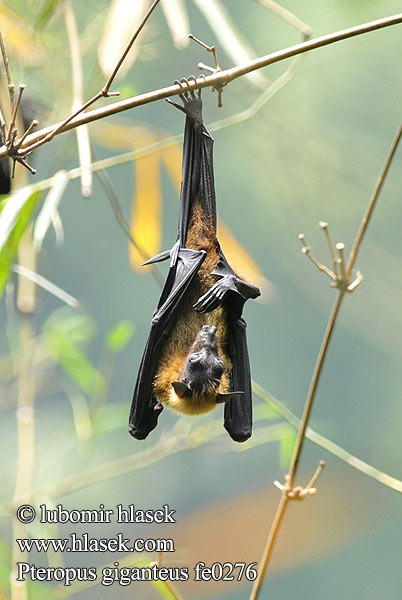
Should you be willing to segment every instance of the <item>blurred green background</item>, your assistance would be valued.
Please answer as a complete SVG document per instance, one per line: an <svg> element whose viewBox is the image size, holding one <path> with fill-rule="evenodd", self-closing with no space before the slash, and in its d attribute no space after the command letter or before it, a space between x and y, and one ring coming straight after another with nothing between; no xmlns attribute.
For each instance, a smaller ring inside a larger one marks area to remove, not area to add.
<svg viewBox="0 0 402 600"><path fill-rule="evenodd" d="M166 565L191 567L197 562L259 561L279 495L271 483L286 471L294 435L282 422L256 397L258 443L236 447L227 436L215 434L223 408L194 422L164 410L157 428L144 443L130 438L126 425L133 387L160 287L149 273L137 274L130 266L127 237L118 225L102 185L95 176L92 195L83 199L78 178L70 182L59 204L65 243L58 247L50 230L37 257L37 271L80 301L80 309L66 308L60 300L38 288L35 314L22 314L15 308L15 272L1 303L0 363L2 486L0 597L18 599L65 597L74 592L77 598L157 598L159 592L148 583L70 589L38 582L10 591L8 583L14 533L10 519L17 472L27 464L34 476L21 502L80 509L133 503L139 508L158 508L166 503L177 511L175 526L124 526L126 537L172 537L176 544L176 554L163 557ZM268 280L262 301L247 303L245 314L253 378L299 417L335 292L300 251L299 232L303 232L321 262L329 263L328 249L317 222L327 220L335 241L344 241L348 251L401 117L402 82L397 68L402 49L401 26L395 26L311 52L293 79L252 118L215 132L215 179L219 214ZM313 429L380 470L401 479L401 290L402 154L397 154L356 265L365 278L356 293L346 298L324 370L311 422ZM339 598L399 598L400 584L402 515L399 494L354 469L307 440L297 483L305 485L322 457L328 464L318 483L318 495L289 510L261 597ZM0 10L0 17L16 84L24 81L33 106L39 106L41 127L59 120L71 110L70 60L61 3L9 1ZM210 64L211 57L196 44L175 48L165 14L158 6L141 40L137 59L123 79L111 86L127 97L170 85L175 78L195 73L199 60ZM389 0L368 1L288 0L285 7L313 28L314 37L399 12L400 2ZM233 29L261 56L301 41L301 34L253 0L224 0ZM104 85L96 54L111 5L108 1L73 2L83 57L85 99ZM265 87L289 66L288 60L261 71L266 83L239 78L224 89L222 109L217 108L216 93L203 92L206 125L249 108ZM182 133L183 116L161 100L106 119L131 137L140 128L156 138ZM72 132L61 135L35 153L36 182L78 165L76 135ZM178 192L165 167L161 167L162 249L170 248L176 239ZM193 1L185 1L191 33L217 47L220 67L229 69L235 61L223 51L225 44ZM195 584L191 581L177 586L184 598L248 598L250 583ZM108 169L113 188L129 220L137 174L132 162ZM110 131L99 121L88 128L97 159L148 145L131 138L112 145ZM31 555L27 561L36 564L94 566L126 560L122 555ZM116 524L48 527L35 523L29 531L32 537L65 537L72 531L88 531L95 537L111 537L123 528ZM21 409L27 387L34 397L34 425ZM7 24L6 17L22 28L24 44ZM24 435L29 456L22 456L17 435ZM16 413L25 424L17 432ZM21 51L31 43L31 58Z"/></svg>

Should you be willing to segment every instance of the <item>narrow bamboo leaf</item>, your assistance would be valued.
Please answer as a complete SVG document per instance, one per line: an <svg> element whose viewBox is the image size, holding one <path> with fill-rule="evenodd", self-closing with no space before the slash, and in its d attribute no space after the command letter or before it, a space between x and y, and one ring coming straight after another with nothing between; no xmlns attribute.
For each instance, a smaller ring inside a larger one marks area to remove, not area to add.
<svg viewBox="0 0 402 600"><path fill-rule="evenodd" d="M26 186L4 200L1 205L0 210L0 252L1 252L11 233L18 219L20 213L24 206L33 194L31 186Z"/></svg>
<svg viewBox="0 0 402 600"><path fill-rule="evenodd" d="M144 261L145 256L152 257L160 251L161 237L162 199L160 180L160 153L157 153L137 160L134 165L136 182L133 199L131 218L132 227L131 231L134 238L144 253L140 252L131 244L129 250L130 262L133 268L142 272L141 265Z"/></svg>
<svg viewBox="0 0 402 600"><path fill-rule="evenodd" d="M215 34L219 44L236 65L247 62L257 57L257 55L249 43L238 30L229 13L219 0L193 0L209 24L212 30ZM258 70L244 76L259 89L264 89L267 85L268 81L264 75ZM202 62L207 62L204 58ZM214 43L210 45L218 45Z"/></svg>
<svg viewBox="0 0 402 600"><path fill-rule="evenodd" d="M32 188L29 186L20 190L16 193L5 200L0 208L0 298L8 280L10 271L11 264L15 256L22 236L31 219L39 194L38 192L32 192Z"/></svg>
<svg viewBox="0 0 402 600"><path fill-rule="evenodd" d="M29 269L22 265L15 264L11 266L11 270L34 282L37 285L41 287L70 306L74 308L80 308L80 303L75 298L56 285L37 273Z"/></svg>
<svg viewBox="0 0 402 600"><path fill-rule="evenodd" d="M286 472L288 470L296 440L296 433L289 427L283 436L280 441L279 452L279 460L281 469Z"/></svg>
<svg viewBox="0 0 402 600"><path fill-rule="evenodd" d="M29 65L35 64L43 53L43 45L34 34L33 28L26 17L26 9L21 15L16 7L7 6L12 3L0 2L0 26L1 30L6 36L7 51L11 56L19 59L23 65Z"/></svg>
<svg viewBox="0 0 402 600"><path fill-rule="evenodd" d="M176 47L181 48L188 46L189 42L188 36L190 32L189 28L188 15L187 10L182 0L161 0L161 5L167 22L172 35L173 40Z"/></svg>
<svg viewBox="0 0 402 600"><path fill-rule="evenodd" d="M71 339L62 335L59 331L47 331L44 335L45 341L50 353L67 374L87 396L91 394L95 386L97 380L100 376L96 369L79 348Z"/></svg>
<svg viewBox="0 0 402 600"><path fill-rule="evenodd" d="M42 4L35 21L35 28L38 29L43 28L47 23L53 14L60 0L45 0Z"/></svg>
<svg viewBox="0 0 402 600"><path fill-rule="evenodd" d="M270 283L261 270L246 250L234 236L224 222L219 217L218 222L218 238L226 257L233 266L236 272L246 280L251 282L260 288L263 296L266 297Z"/></svg>
<svg viewBox="0 0 402 600"><path fill-rule="evenodd" d="M69 394L69 398L72 408L75 431L78 439L83 441L92 438L92 426L87 398L81 394Z"/></svg>
<svg viewBox="0 0 402 600"><path fill-rule="evenodd" d="M113 328L109 331L106 337L106 346L110 351L115 353L121 350L125 347L132 337L134 333L134 325L130 320L125 320L120 322Z"/></svg>
<svg viewBox="0 0 402 600"><path fill-rule="evenodd" d="M180 143L174 143L173 145L163 150L161 154L163 162L174 184L179 192L181 187L182 169L182 148Z"/></svg>
<svg viewBox="0 0 402 600"><path fill-rule="evenodd" d="M106 21L102 39L98 51L98 61L105 77L109 77L128 44L134 32L135 32L148 8L150 0L138 0L134 2L131 0L112 0ZM117 79L123 79L136 58L140 47L144 32L143 30L125 59L117 75Z"/></svg>
<svg viewBox="0 0 402 600"><path fill-rule="evenodd" d="M92 339L96 330L93 321L88 315L81 313L77 313L72 311L66 307L64 307L54 311L47 319L42 330L46 333L49 332L55 332L62 338L69 339L73 344L82 345L86 343Z"/></svg>
<svg viewBox="0 0 402 600"><path fill-rule="evenodd" d="M351 466L388 487L402 494L402 481L395 478L379 470L353 455L346 450L312 429L309 426L306 431L306 438L339 458ZM300 424L300 420L282 403L276 399L257 383L253 380L252 385L253 393L259 397L270 406L294 428L297 430Z"/></svg>
<svg viewBox="0 0 402 600"><path fill-rule="evenodd" d="M151 581L151 583L154 588L157 592L159 596L165 600L177 600L177 596L170 588L171 584L167 582L162 581L158 580L154 580L156 581Z"/></svg>
<svg viewBox="0 0 402 600"><path fill-rule="evenodd" d="M66 171L59 171L54 175L52 184L37 218L34 227L33 238L36 249L40 250L45 236L51 224L67 185L69 181L68 175Z"/></svg>
<svg viewBox="0 0 402 600"><path fill-rule="evenodd" d="M86 198L92 195L92 183L93 179L91 169L91 151L88 125L84 125L77 128L76 133L79 157L79 162L82 170L81 179L81 193Z"/></svg>

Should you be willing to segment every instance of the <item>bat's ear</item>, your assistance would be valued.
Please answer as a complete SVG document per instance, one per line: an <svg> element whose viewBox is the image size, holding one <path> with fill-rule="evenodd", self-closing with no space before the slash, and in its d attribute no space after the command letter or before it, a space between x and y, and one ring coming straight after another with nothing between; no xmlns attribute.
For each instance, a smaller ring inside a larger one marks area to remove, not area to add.
<svg viewBox="0 0 402 600"><path fill-rule="evenodd" d="M173 381L172 384L176 394L180 397L183 397L186 393L190 392L190 388L184 383L179 381Z"/></svg>
<svg viewBox="0 0 402 600"><path fill-rule="evenodd" d="M216 402L218 404L227 402L227 401L236 396L244 394L244 392L242 391L234 391L236 392L225 393L221 393L217 395Z"/></svg>

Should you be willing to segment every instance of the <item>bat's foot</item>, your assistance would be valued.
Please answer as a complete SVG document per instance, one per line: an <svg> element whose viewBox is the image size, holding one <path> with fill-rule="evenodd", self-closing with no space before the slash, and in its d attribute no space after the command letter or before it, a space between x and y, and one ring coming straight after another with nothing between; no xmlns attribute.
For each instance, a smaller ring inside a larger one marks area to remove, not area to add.
<svg viewBox="0 0 402 600"><path fill-rule="evenodd" d="M217 308L222 303L229 292L234 293L243 303L248 299L254 299L260 295L260 292L258 288L242 280L232 273L224 276L219 280L202 296L199 299L193 307L197 312L204 313L210 312Z"/></svg>
<svg viewBox="0 0 402 600"><path fill-rule="evenodd" d="M221 304L228 292L233 291L237 292L236 281L236 275L228 275L219 280L202 296L198 300L194 307L197 312L204 313L210 312L217 308Z"/></svg>
<svg viewBox="0 0 402 600"><path fill-rule="evenodd" d="M183 112L196 123L202 123L202 110L201 91L200 89L196 90L193 89L190 82L196 82L196 78L193 74L187 78L183 78L174 81L175 84L180 85L183 91L178 95L183 102L183 106L169 99L165 100Z"/></svg>

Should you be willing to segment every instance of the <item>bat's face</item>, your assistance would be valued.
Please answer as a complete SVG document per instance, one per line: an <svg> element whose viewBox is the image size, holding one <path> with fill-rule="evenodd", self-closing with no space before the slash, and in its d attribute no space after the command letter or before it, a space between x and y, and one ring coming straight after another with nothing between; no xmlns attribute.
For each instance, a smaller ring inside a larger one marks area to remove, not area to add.
<svg viewBox="0 0 402 600"><path fill-rule="evenodd" d="M219 395L218 391L225 368L224 362L218 355L218 344L216 334L216 327L211 325L204 325L197 335L184 364L178 381L171 382L173 387L168 404L174 410L188 414L200 414L211 410L216 406Z"/></svg>
<svg viewBox="0 0 402 600"><path fill-rule="evenodd" d="M191 348L188 356L181 372L180 381L186 384L193 394L200 395L211 390L216 391L219 387L220 381L224 371L225 367L223 360L218 355L218 344L216 334L216 327L211 325L204 325L199 332Z"/></svg>

